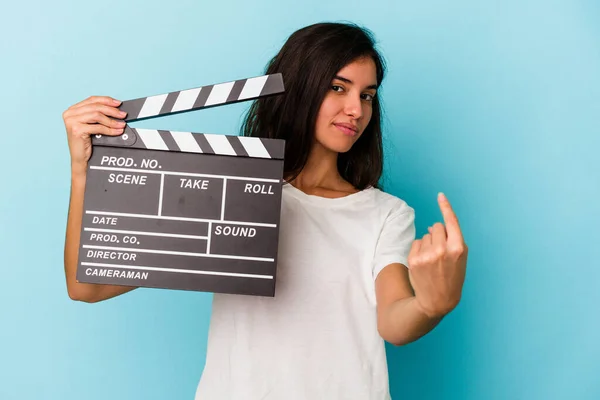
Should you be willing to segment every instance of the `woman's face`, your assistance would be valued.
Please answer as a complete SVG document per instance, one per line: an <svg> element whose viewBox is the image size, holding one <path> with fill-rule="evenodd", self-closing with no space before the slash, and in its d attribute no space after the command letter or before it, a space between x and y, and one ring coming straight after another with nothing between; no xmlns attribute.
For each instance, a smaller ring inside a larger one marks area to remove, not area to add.
<svg viewBox="0 0 600 400"><path fill-rule="evenodd" d="M372 113L372 102L376 92L376 67L374 61L369 57L355 61L341 69L333 80L320 108L316 123L315 136L316 142L327 149L340 153L348 151L360 136L369 123Z"/></svg>

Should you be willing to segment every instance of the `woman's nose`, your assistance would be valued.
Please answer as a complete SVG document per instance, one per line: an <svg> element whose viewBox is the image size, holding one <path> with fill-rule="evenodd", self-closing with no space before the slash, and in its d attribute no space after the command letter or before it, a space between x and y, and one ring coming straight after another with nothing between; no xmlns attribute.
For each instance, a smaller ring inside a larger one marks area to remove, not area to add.
<svg viewBox="0 0 600 400"><path fill-rule="evenodd" d="M350 94L346 97L345 110L346 114L351 116L356 119L360 118L362 115L362 103L359 95Z"/></svg>

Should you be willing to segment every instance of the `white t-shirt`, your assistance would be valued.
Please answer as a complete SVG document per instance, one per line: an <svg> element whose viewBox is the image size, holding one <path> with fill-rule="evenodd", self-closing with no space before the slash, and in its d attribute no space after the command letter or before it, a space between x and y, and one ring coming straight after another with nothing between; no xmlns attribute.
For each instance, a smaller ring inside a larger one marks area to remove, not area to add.
<svg viewBox="0 0 600 400"><path fill-rule="evenodd" d="M275 297L215 294L209 333L206 363L196 394L196 400L383 400L390 399L387 366L384 342L378 333L376 315L375 278L384 267L392 262L406 264L410 247L415 237L414 210L400 199L373 187L344 197L332 199L307 194L284 182L283 190Z"/></svg>

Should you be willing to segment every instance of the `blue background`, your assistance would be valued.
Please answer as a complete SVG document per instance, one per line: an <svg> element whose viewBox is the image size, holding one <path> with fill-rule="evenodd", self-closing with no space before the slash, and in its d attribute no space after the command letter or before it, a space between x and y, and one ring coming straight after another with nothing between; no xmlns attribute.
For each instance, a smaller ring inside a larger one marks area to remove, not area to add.
<svg viewBox="0 0 600 400"><path fill-rule="evenodd" d="M386 108L387 188L416 208L418 236L441 217L436 202L437 191L445 191L457 212L470 248L469 268L462 303L437 329L416 343L400 348L388 347L392 393L395 399L600 399L600 258L599 231L600 165L600 3L596 1L349 1L113 1L93 1L7 2L0 18L2 141L0 163L2 178L0 202L1 249L0 300L0 399L192 399L203 367L211 297L206 293L142 289L99 304L74 303L67 297L63 269L63 249L70 183L69 156L61 113L69 106L93 94L110 95L123 100L258 75L289 34L307 24L327 20L352 20L373 29L390 67L382 94ZM137 123L138 127L236 134L247 103Z"/></svg>

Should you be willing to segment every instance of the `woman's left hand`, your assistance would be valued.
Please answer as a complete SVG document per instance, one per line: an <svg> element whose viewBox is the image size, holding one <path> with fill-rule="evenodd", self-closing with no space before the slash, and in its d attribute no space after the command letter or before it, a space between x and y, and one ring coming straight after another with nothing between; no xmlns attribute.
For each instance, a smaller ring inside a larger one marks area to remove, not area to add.
<svg viewBox="0 0 600 400"><path fill-rule="evenodd" d="M452 311L459 303L465 278L468 250L459 226L458 220L450 204L444 195L440 193L438 200L445 224L439 223L434 224L422 238L414 241L408 257L409 278L415 293L415 298L422 312L431 318L440 318Z"/></svg>

